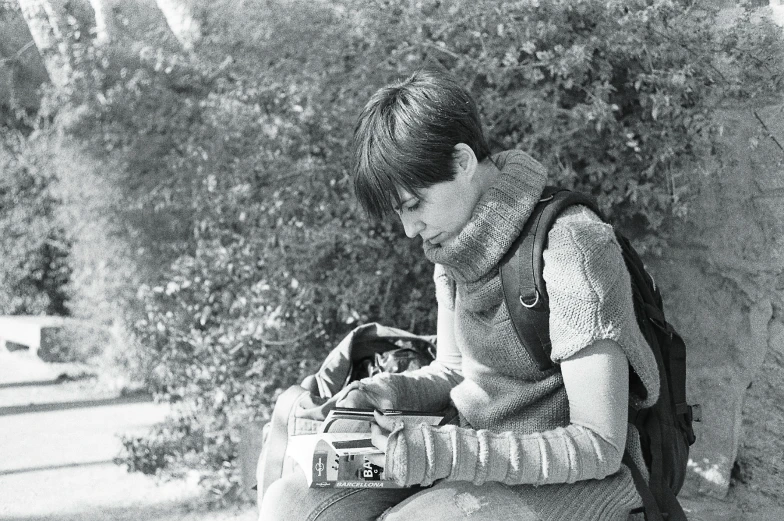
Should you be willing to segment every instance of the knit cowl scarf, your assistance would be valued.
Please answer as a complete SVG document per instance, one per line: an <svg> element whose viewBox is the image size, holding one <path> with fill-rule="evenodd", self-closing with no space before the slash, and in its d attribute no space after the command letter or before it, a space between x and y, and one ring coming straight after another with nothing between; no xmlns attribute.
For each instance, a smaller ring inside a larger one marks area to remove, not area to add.
<svg viewBox="0 0 784 521"><path fill-rule="evenodd" d="M481 294L489 291L495 294L495 284L488 284L497 274L497 266L514 241L519 236L525 223L539 199L545 186L547 176L545 168L526 153L518 150L510 150L493 156L492 160L500 170L498 177L479 199L468 222L454 240L445 245L433 245L424 241L424 252L429 261L443 266L447 276L462 286L468 295L473 295L480 300L485 300Z"/></svg>

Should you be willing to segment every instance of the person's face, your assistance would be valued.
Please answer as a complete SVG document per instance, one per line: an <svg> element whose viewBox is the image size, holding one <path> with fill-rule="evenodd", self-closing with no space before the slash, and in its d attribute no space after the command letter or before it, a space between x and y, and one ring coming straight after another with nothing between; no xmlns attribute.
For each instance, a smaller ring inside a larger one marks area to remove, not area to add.
<svg viewBox="0 0 784 521"><path fill-rule="evenodd" d="M481 194L473 180L476 167L476 160L471 150L460 149L458 144L454 166L456 173L454 180L438 183L421 190L418 196L400 188L399 192L401 204L397 211L408 237L413 238L419 235L423 240L431 245L445 245L452 241L463 229L472 216L474 208Z"/></svg>

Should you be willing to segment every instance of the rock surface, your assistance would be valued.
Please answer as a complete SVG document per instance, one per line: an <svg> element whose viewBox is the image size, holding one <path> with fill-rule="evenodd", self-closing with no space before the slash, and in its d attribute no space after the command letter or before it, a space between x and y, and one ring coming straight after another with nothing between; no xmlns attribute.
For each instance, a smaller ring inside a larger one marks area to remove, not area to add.
<svg viewBox="0 0 784 521"><path fill-rule="evenodd" d="M661 258L649 261L651 269L663 291L668 317L685 338L688 347L689 401L702 404L703 421L695 427L699 437L691 452L690 473L684 491L685 496L705 494L724 499L734 482L742 488L745 480L777 496L784 490L784 481L775 462L784 451L784 445L779 436L759 428L760 412L781 421L784 392L784 242L784 152L780 145L784 140L784 105L769 105L755 109L725 110L719 116L723 124L725 151L717 174L703 177L697 186L689 222L673 232L671 246ZM752 467L753 477L741 473ZM764 122L770 133L766 133L759 120Z"/></svg>

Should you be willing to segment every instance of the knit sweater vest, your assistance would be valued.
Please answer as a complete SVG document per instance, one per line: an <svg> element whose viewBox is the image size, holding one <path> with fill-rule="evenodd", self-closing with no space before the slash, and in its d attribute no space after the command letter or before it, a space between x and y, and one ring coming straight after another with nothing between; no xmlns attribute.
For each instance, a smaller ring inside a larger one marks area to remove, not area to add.
<svg viewBox="0 0 784 521"><path fill-rule="evenodd" d="M546 181L546 172L538 162L520 151L509 151L493 157L502 172L480 199L470 220L455 240L444 246L425 244L425 255L436 264L435 277L439 304L455 310L456 343L462 357L463 381L451 390L451 397L467 429L422 427L398 429L389 438L388 464L392 473L404 474L427 460L424 483L434 479L469 479L479 484L499 469L483 468L482 461L494 461L493 451L506 454L503 472L490 479L511 483L542 520L625 520L630 509L640 502L627 467L605 478L575 481L572 472L564 473L562 483L553 483L554 477L531 472L530 465L547 468L546 458L562 458L564 466L580 464L580 436L563 430L570 424L568 398L558 369L541 372L520 343L510 320L498 274L498 264L515 240L540 197ZM640 332L634 316L629 279L611 228L584 207L569 208L556 222L548 237L544 273L550 304L551 357L556 363L601 339L613 340L622 348L635 372L639 375L648 392L646 397L631 396L633 406L647 406L658 398L658 378L655 361ZM626 449L639 461L641 457L638 435L630 428ZM522 448L533 443L542 447L536 461L521 461ZM564 437L563 450L547 448L550 440L557 446L559 436Z"/></svg>

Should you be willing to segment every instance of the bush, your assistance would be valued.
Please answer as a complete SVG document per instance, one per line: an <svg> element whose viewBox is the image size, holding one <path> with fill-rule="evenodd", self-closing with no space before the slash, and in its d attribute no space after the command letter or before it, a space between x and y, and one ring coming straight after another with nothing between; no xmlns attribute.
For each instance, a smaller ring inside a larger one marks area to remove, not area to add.
<svg viewBox="0 0 784 521"><path fill-rule="evenodd" d="M551 182L595 194L606 214L635 233L643 249L662 245L668 219L688 216L689 180L678 173L686 165L712 153L718 127L710 118L716 107L732 100L750 100L781 90L781 29L769 22L752 23L750 9L733 26L718 27L715 11L696 9L689 1L647 0L602 2L589 0L571 2L554 0L512 2L423 2L411 10L403 10L389 2L378 2L373 21L388 29L373 44L382 47L406 39L388 54L402 57L411 66L435 62L460 76L474 90L488 127L494 149L523 148L544 163L553 175Z"/></svg>
<svg viewBox="0 0 784 521"><path fill-rule="evenodd" d="M417 244L404 238L397 222L370 223L356 208L348 180L350 138L356 114L374 89L423 66L447 68L469 86L478 99L495 150L517 147L531 152L549 167L555 183L592 191L608 214L636 233L645 248L661 247L668 220L687 218L690 193L686 166L714 152L718 129L710 116L720 103L752 100L780 89L781 32L768 24L752 22L748 15L729 28L716 27L714 13L673 1L481 1L408 3L346 0L332 3L291 2L237 13L227 1L210 4L203 26L208 33L196 59L153 52L123 62L124 74L83 75L87 94L100 78L101 96L75 95L71 128L127 168L123 182L131 205L125 215L150 261L162 267L161 277L140 287L135 303L137 341L151 352L150 384L179 412L147 438L125 439L128 468L152 473L199 469L221 499L239 495L236 448L241 424L268 416L279 392L314 370L325 354L353 325L374 320L424 333L434 332L436 310L430 271Z"/></svg>
<svg viewBox="0 0 784 521"><path fill-rule="evenodd" d="M54 362L58 363L73 362L86 363L94 360L105 352L107 347L112 343L113 339L110 333L102 328L94 327L83 323L73 322L57 328L49 328L42 331L41 344L38 353L39 358L46 362Z"/></svg>
<svg viewBox="0 0 784 521"><path fill-rule="evenodd" d="M62 220L58 217L59 202L52 189L57 180L52 170L45 144L45 135L37 135L27 138L18 131L0 127L0 227L0 254L3 260L0 272L0 314L32 314L67 315L71 269L68 263L71 241Z"/></svg>

